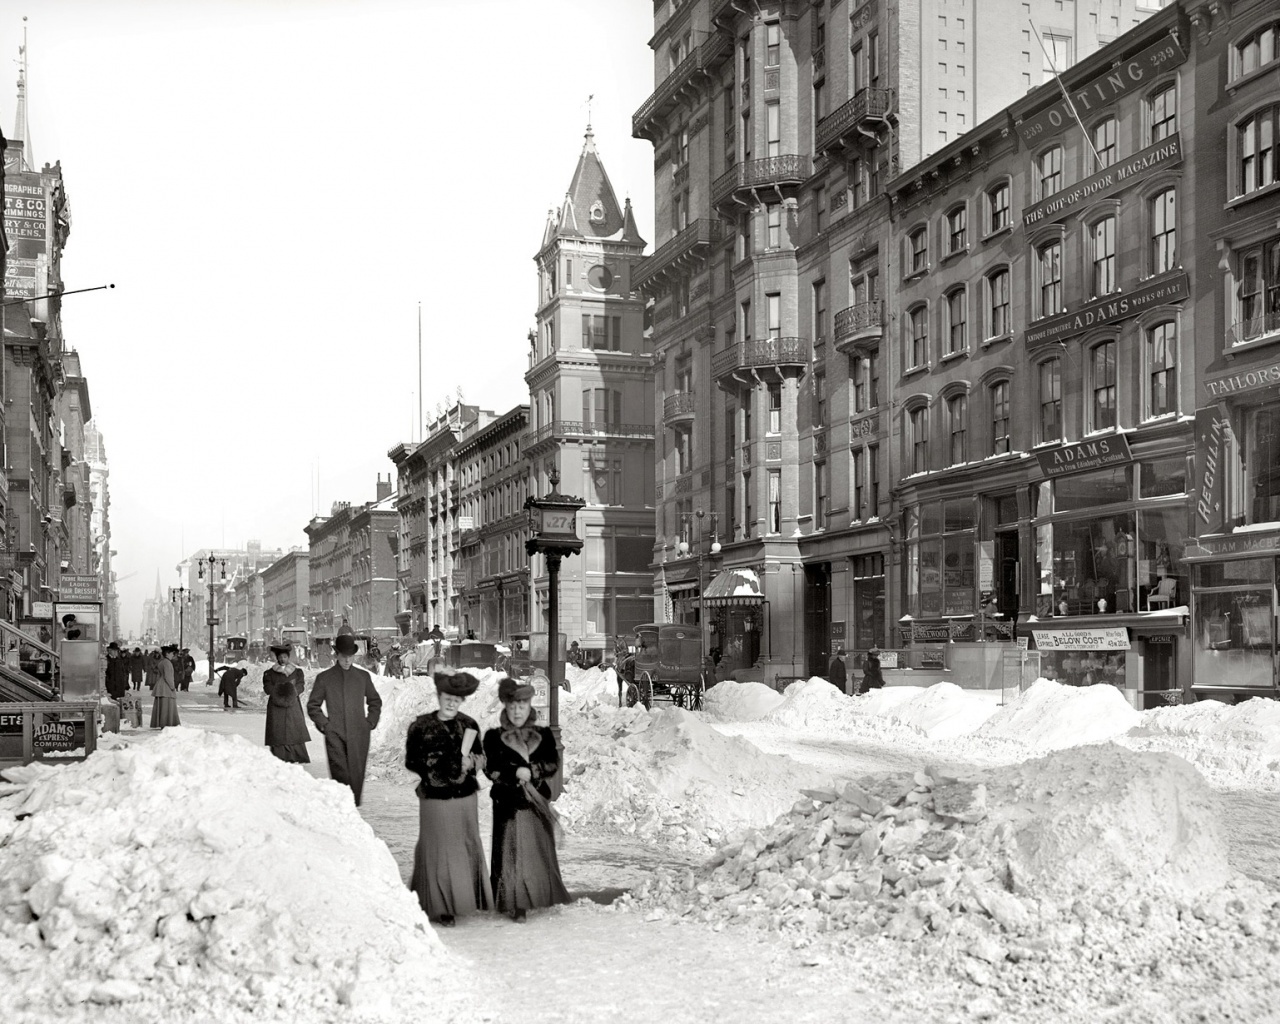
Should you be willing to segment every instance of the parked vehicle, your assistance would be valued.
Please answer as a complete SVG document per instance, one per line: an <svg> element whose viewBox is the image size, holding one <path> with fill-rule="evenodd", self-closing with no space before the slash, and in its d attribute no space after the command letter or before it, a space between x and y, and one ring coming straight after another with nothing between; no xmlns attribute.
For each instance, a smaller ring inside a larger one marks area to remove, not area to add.
<svg viewBox="0 0 1280 1024"><path fill-rule="evenodd" d="M640 701L649 709L655 700L668 700L675 706L701 711L706 682L703 665L702 638L698 627L684 624L643 624L635 628L636 642L634 655L633 680L627 684L625 697L628 707Z"/></svg>
<svg viewBox="0 0 1280 1024"><path fill-rule="evenodd" d="M248 659L249 639L244 636L236 635L226 637L222 661L229 664Z"/></svg>

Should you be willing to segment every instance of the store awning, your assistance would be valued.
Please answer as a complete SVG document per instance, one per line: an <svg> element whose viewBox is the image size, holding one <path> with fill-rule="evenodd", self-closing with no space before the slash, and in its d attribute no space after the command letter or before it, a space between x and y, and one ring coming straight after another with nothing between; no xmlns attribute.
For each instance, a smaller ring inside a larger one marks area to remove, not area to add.
<svg viewBox="0 0 1280 1024"><path fill-rule="evenodd" d="M666 586L666 590L671 596L678 597L690 596L696 592L698 588L698 581L694 580L686 581L667 581Z"/></svg>
<svg viewBox="0 0 1280 1024"><path fill-rule="evenodd" d="M703 597L704 604L716 606L756 605L764 600L759 577L754 570L743 568L731 569L727 568L718 573L708 586Z"/></svg>

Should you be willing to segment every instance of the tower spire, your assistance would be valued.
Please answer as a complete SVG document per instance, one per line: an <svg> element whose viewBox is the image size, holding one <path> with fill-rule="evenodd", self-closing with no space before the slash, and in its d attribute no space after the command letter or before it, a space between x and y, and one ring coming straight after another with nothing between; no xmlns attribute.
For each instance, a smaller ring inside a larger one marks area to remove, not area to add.
<svg viewBox="0 0 1280 1024"><path fill-rule="evenodd" d="M23 15L23 43L19 50L19 75L17 83L17 100L15 116L15 124L12 143L17 142L21 163L18 169L22 171L29 171L33 169L30 135L27 110L26 89L28 67L27 58L27 17Z"/></svg>

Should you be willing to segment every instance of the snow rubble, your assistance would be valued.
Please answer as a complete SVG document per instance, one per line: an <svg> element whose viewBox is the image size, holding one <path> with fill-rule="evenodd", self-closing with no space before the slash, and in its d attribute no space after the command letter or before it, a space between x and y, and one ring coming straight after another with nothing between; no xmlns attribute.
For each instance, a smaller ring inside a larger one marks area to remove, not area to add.
<svg viewBox="0 0 1280 1024"><path fill-rule="evenodd" d="M702 869L666 870L617 903L619 910L695 917L717 928L738 923L785 932L797 943L820 942L862 956L868 939L892 939L998 995L1002 1012L1048 1010L1055 1021L1079 999L1095 1003L1123 998L1134 1020L1192 1019L1259 1020L1280 1012L1280 986L1267 968L1280 948L1280 892L1231 873L1214 795L1191 766L1171 755L1138 753L1105 743L1062 750L1017 765L978 769L961 777L939 770L865 776L837 790L810 790L770 827L735 834ZM1248 976L1248 984L1223 993L1223 980ZM1196 1004L1220 1015L1178 1017Z"/></svg>
<svg viewBox="0 0 1280 1024"><path fill-rule="evenodd" d="M432 931L386 847L361 818L346 788L313 777L243 740L178 726L139 743L105 736L100 750L80 765L10 767L0 785L0 977L0 1019L10 1022L56 1019L152 1022L187 1020L321 1021L370 1015L379 1020L417 1019L424 1004L460 1006L471 986Z"/></svg>

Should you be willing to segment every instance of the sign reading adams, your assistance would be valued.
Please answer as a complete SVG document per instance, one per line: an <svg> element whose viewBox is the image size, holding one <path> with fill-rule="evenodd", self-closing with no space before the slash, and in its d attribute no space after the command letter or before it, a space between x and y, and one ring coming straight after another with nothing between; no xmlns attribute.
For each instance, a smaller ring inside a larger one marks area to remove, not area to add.
<svg viewBox="0 0 1280 1024"><path fill-rule="evenodd" d="M1140 88L1153 77L1185 62L1186 55L1170 35L1070 94L1079 117L1087 118L1091 112L1114 102L1121 97ZM1027 145L1036 147L1075 122L1065 98L1017 124L1019 134Z"/></svg>
<svg viewBox="0 0 1280 1024"><path fill-rule="evenodd" d="M1062 340L1087 331L1092 328L1125 320L1152 306L1181 301L1189 296L1188 278L1185 272L1178 270L1144 282L1130 294L1116 293L1084 305L1077 310L1042 320L1024 332L1024 343L1028 348Z"/></svg>
<svg viewBox="0 0 1280 1024"><path fill-rule="evenodd" d="M1107 197L1132 183L1136 176L1169 167L1181 162L1183 156L1178 133L1174 134L1124 160L1120 161L1024 210L1023 220L1024 226L1061 219L1084 205Z"/></svg>
<svg viewBox="0 0 1280 1024"><path fill-rule="evenodd" d="M1097 469L1110 465L1130 462L1132 457L1127 439L1123 433L1036 452L1041 469L1045 476L1050 478Z"/></svg>

